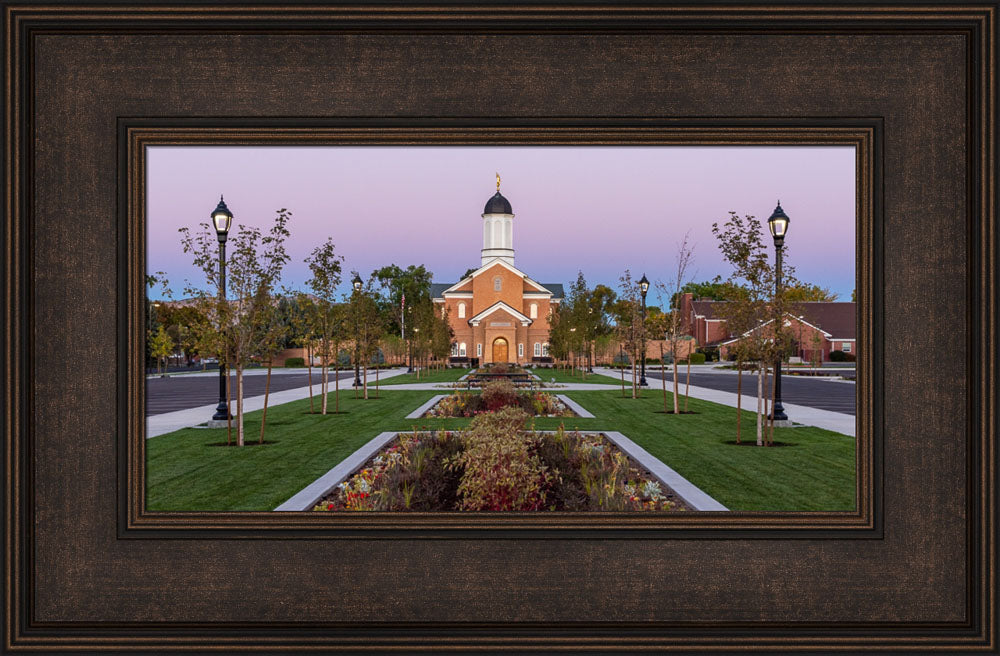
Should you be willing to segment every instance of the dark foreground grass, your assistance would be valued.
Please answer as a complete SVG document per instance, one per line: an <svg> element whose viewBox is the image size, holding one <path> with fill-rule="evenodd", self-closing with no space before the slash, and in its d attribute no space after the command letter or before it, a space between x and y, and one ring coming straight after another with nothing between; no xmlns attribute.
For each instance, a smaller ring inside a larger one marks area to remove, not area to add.
<svg viewBox="0 0 1000 656"><path fill-rule="evenodd" d="M622 398L619 391L566 392L596 418L535 418L534 427L540 430L553 430L562 424L569 430L618 430L732 510L803 511L852 511L855 506L855 438L812 427L776 428L775 440L788 446L768 447L729 445L735 438L735 409L695 399L689 401L690 414L675 416L662 413L662 392L647 389L641 399ZM405 419L406 415L439 391L386 391L379 400L355 400L351 393L341 394L341 415L308 415L308 399L270 408L265 446L225 447L226 430L186 429L147 440L147 507L153 510L272 510L384 430L459 429L471 421L464 418ZM259 431L260 412L248 413L247 430L248 442L255 442ZM754 413L743 413L744 441L754 442Z"/></svg>

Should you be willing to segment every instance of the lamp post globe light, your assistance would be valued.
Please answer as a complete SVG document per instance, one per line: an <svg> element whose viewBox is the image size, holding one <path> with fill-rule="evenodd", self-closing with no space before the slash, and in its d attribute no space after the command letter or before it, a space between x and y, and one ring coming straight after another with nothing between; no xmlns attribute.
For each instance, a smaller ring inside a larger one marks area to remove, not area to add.
<svg viewBox="0 0 1000 656"><path fill-rule="evenodd" d="M781 289L782 260L784 240L790 220L781 207L779 200L774 211L768 219L768 226L773 238L776 252L776 266L775 295L779 294ZM787 421L788 417L784 411L781 399L781 354L779 353L776 360L774 375L774 395L772 413L773 421ZM775 337L777 337L777 330L782 317L775 317Z"/></svg>
<svg viewBox="0 0 1000 656"><path fill-rule="evenodd" d="M644 273L639 282L642 300L642 311L641 316L642 320L641 347L640 361L641 363L640 386L648 386L645 376L645 362L646 356L645 333L646 307L646 297L649 286L649 282Z"/></svg>
<svg viewBox="0 0 1000 656"><path fill-rule="evenodd" d="M359 332L360 328L356 318L355 323L355 374L354 387L360 387L361 385L359 366L360 352L359 346L360 336ZM356 273L352 281L354 295L360 294L363 282L359 275Z"/></svg>
<svg viewBox="0 0 1000 656"><path fill-rule="evenodd" d="M224 302L226 298L225 266L226 258L225 246L232 223L233 216L220 194L220 200L217 206L211 213L211 218L216 232L219 245L219 289L220 299ZM226 394L227 372L223 357L219 357L219 364L220 377L219 382L219 402L212 418L213 421L227 421L231 418Z"/></svg>

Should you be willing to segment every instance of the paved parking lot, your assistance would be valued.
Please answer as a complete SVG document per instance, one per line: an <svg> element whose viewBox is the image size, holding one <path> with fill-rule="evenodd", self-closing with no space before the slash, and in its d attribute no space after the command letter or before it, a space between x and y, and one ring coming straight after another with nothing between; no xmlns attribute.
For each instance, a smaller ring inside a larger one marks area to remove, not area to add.
<svg viewBox="0 0 1000 656"><path fill-rule="evenodd" d="M219 388L219 376L217 372L213 374L178 375L165 378L155 377L147 379L146 396L146 415L149 416L211 404L218 402ZM276 392L308 386L310 382L306 371L290 373L282 371L273 373L271 377L270 392ZM244 397L263 395L267 376L258 370L252 374L244 376ZM349 389L354 377L354 371L340 371L340 385ZM320 371L314 368L312 378L313 385L318 385L321 381ZM236 385L235 376L230 376L231 391L234 399ZM331 389L334 383L334 371L329 374Z"/></svg>
<svg viewBox="0 0 1000 656"><path fill-rule="evenodd" d="M852 383L787 375L782 375L782 401L850 415L856 415L856 386ZM725 371L696 371L692 370L690 384L695 386L736 393L738 380L735 372ZM745 372L743 376L742 394L756 394L756 378ZM647 369L646 375L647 381L651 387L660 387L660 372ZM679 377L682 387L685 381L685 369L679 368ZM672 384L672 372L668 370L667 375L668 391ZM766 380L768 394L770 389L770 376Z"/></svg>

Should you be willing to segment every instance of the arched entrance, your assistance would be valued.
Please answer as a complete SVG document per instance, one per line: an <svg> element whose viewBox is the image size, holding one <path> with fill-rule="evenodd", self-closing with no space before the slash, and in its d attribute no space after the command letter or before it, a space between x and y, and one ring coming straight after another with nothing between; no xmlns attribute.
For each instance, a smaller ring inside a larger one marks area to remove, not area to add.
<svg viewBox="0 0 1000 656"><path fill-rule="evenodd" d="M502 337L498 337L493 343L492 352L492 358L493 362L504 363L508 362L508 343L506 339Z"/></svg>

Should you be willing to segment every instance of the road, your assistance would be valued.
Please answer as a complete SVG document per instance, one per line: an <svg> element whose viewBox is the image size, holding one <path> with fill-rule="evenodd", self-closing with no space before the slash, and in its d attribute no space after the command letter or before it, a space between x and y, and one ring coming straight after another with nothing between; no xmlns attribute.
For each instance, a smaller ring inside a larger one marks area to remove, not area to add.
<svg viewBox="0 0 1000 656"><path fill-rule="evenodd" d="M146 415L149 416L196 407L218 402L219 386L219 376L217 372L213 375L194 374L173 376L165 378L155 377L147 378L146 397ZM291 373L282 372L271 375L270 391L275 392L304 387L310 385L307 371ZM251 375L244 375L244 397L263 395L267 376L257 370ZM342 370L340 374L341 388L351 389L354 375L353 370ZM312 379L313 385L318 385L321 380L319 369L314 369ZM231 392L235 399L235 376L231 376ZM331 371L329 377L331 389L334 383L334 372ZM369 372L370 381L374 380L372 372Z"/></svg>
<svg viewBox="0 0 1000 656"><path fill-rule="evenodd" d="M782 401L851 415L856 415L856 388L854 383L832 380L782 375ZM702 371L696 372L692 370L690 384L694 386L735 393L737 389L737 373L729 371ZM742 387L742 394L756 395L756 378L745 372L743 376ZM660 372L647 369L646 377L650 387L657 388L661 386ZM679 378L682 389L685 382L685 369L679 368ZM672 385L672 371L667 371L668 392ZM768 393L770 389L770 377L766 381Z"/></svg>

